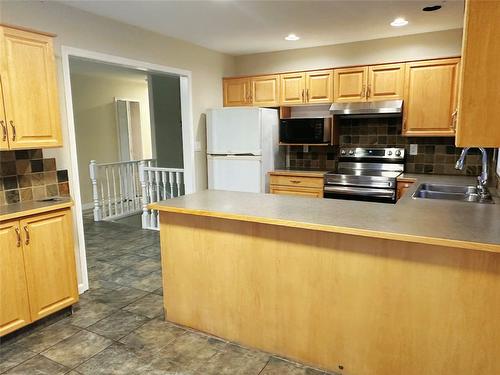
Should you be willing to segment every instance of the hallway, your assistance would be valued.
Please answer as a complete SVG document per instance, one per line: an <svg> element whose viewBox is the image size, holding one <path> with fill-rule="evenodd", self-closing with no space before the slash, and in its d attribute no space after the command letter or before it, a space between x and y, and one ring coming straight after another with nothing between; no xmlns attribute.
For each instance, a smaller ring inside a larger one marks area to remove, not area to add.
<svg viewBox="0 0 500 375"><path fill-rule="evenodd" d="M125 375L142 374L165 375L169 374L204 375L240 374L245 375L326 375L326 373L272 356L267 353L246 348L166 322L163 316L159 238L159 232L139 229L135 226L108 222L93 222L92 212L85 212L84 217L90 290L81 295L72 315L59 314L2 341L0 347L0 373L52 375L64 374L77 375L121 374Z"/></svg>

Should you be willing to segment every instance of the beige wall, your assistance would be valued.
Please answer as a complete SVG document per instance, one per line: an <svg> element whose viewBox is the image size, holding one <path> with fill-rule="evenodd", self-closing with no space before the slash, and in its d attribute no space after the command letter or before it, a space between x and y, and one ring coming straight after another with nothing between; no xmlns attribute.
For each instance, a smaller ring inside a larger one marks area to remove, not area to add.
<svg viewBox="0 0 500 375"><path fill-rule="evenodd" d="M75 126L78 155L78 165L82 204L92 204L92 188L89 173L89 161L94 160L101 162L113 162L120 161L116 121L116 109L114 101L114 97L137 101L140 103L141 121L147 134L141 133L143 142L149 140L149 146L147 158L151 158L151 138L149 109L148 86L146 81L142 82L77 74L72 74L71 77Z"/></svg>
<svg viewBox="0 0 500 375"><path fill-rule="evenodd" d="M345 66L370 64L454 56L460 55L461 51L462 29L451 30L398 37L327 46L282 51L239 56L236 57L236 75L246 75L327 68Z"/></svg>
<svg viewBox="0 0 500 375"><path fill-rule="evenodd" d="M202 150L196 153L195 160L197 172L197 185L199 189L206 187L205 126L204 113L208 108L222 105L222 86L221 77L234 74L234 57L220 53L172 38L167 37L125 24L101 17L55 2L25 1L10 1L2 3L2 22L56 33L58 36L55 40L55 51L59 66L59 78L64 141L65 147L60 150L51 150L46 153L56 157L61 168L70 168L70 160L63 88L62 83L62 70L60 62L61 45L84 49L192 71L192 86L193 116L195 139L202 143Z"/></svg>

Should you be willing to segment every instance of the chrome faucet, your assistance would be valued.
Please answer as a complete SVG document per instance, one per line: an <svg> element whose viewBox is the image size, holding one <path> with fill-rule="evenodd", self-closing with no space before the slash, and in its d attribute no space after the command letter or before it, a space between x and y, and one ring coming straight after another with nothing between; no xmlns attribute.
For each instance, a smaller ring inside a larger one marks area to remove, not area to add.
<svg viewBox="0 0 500 375"><path fill-rule="evenodd" d="M488 188L486 188L488 176L488 160L487 153L485 149L481 147L477 148L481 151L482 155L482 169L481 173L477 178L478 182L477 189L481 197L485 197L489 196ZM463 170L465 158L470 147L465 147L467 148L463 148L460 156L456 163L455 168L459 170Z"/></svg>

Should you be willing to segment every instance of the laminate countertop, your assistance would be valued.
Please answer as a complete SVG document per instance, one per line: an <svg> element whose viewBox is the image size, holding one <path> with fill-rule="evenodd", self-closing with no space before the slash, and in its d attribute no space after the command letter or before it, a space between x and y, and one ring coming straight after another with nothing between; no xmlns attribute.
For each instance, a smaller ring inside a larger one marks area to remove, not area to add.
<svg viewBox="0 0 500 375"><path fill-rule="evenodd" d="M163 211L246 221L379 238L494 252L500 253L500 200L495 189L491 190L494 196L495 204L481 204L441 200L415 199L411 196L420 183L429 182L458 185L475 183L475 178L463 177L407 174L403 176L417 181L396 204L391 204L331 199L323 199L264 194L208 190L152 204L148 207Z"/></svg>
<svg viewBox="0 0 500 375"><path fill-rule="evenodd" d="M32 215L39 214L59 209L67 208L73 206L73 200L69 197L58 197L57 200L45 201L36 201L22 202L0 206L0 221L3 221L15 219Z"/></svg>

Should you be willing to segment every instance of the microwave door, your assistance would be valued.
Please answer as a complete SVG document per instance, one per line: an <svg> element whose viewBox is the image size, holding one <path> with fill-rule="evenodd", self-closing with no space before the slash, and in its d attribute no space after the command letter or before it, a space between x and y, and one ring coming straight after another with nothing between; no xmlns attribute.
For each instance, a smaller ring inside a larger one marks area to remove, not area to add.
<svg viewBox="0 0 500 375"><path fill-rule="evenodd" d="M331 124L328 119L321 118L321 119L302 118L302 119L294 118L296 119L283 119L280 123L280 142L288 144L322 144L329 143L330 139L330 132Z"/></svg>
<svg viewBox="0 0 500 375"><path fill-rule="evenodd" d="M280 130L280 141L283 143L314 143L314 127L312 123L306 122L282 122Z"/></svg>

